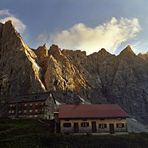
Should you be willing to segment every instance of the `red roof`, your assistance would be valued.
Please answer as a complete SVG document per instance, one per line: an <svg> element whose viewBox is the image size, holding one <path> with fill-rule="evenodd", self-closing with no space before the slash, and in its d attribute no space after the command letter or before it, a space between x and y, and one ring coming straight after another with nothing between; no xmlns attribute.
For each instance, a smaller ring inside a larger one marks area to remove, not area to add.
<svg viewBox="0 0 148 148"><path fill-rule="evenodd" d="M81 118L111 118L124 117L128 117L128 114L123 110L122 110L120 106L116 104L81 104L77 105L60 105L59 108L59 117L60 119L65 118L78 119Z"/></svg>

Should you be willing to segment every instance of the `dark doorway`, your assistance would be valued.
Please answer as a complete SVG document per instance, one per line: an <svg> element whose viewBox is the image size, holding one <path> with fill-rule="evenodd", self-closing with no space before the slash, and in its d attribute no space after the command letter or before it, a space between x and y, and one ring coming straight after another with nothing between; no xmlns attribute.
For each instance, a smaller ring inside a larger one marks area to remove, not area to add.
<svg viewBox="0 0 148 148"><path fill-rule="evenodd" d="M94 120L92 123L92 133L96 133L97 132L96 123Z"/></svg>
<svg viewBox="0 0 148 148"><path fill-rule="evenodd" d="M56 122L55 125L55 131L56 133L60 133L60 122Z"/></svg>
<svg viewBox="0 0 148 148"><path fill-rule="evenodd" d="M74 125L74 133L78 133L79 131L79 126L77 122L75 122Z"/></svg>
<svg viewBox="0 0 148 148"><path fill-rule="evenodd" d="M114 124L109 124L110 133L113 134L114 132Z"/></svg>

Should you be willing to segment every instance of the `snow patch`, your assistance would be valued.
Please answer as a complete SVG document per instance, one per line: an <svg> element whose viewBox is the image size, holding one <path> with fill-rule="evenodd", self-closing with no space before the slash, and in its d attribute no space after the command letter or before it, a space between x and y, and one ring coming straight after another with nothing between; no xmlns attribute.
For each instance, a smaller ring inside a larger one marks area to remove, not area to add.
<svg viewBox="0 0 148 148"><path fill-rule="evenodd" d="M137 133L145 132L148 133L148 128L144 125L135 119L133 118L129 118L127 119L128 125L128 132L132 132Z"/></svg>
<svg viewBox="0 0 148 148"><path fill-rule="evenodd" d="M84 97L83 99L82 97L78 95L80 100L82 101L82 104L90 104L90 102L89 102L85 100L84 101Z"/></svg>
<svg viewBox="0 0 148 148"><path fill-rule="evenodd" d="M56 100L55 99L56 105L61 105L61 103Z"/></svg>

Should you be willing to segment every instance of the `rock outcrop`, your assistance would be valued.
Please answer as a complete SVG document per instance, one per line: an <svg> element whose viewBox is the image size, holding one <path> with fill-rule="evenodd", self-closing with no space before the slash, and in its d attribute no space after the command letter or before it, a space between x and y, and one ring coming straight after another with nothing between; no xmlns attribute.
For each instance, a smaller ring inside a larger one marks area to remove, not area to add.
<svg viewBox="0 0 148 148"><path fill-rule="evenodd" d="M69 92L73 92L78 95L80 99L84 102L99 103L117 103L123 107L130 115L148 125L148 61L147 54L143 55L141 54L137 56L132 50L130 46L127 46L118 56L110 54L104 49L90 55L86 55L86 51L60 49L57 45L52 45L48 51L47 47L45 45L41 46L37 49L30 49L23 41L19 34L15 30L10 21L4 24L0 24L0 90L1 98L11 98L21 94L26 94L35 92L52 91L62 91L62 96L58 95L58 101L69 103L75 102L74 100L67 97L64 101L64 96Z"/></svg>
<svg viewBox="0 0 148 148"><path fill-rule="evenodd" d="M44 77L44 81L45 85L48 90L70 90L74 91L75 90L79 91L81 89L86 87L86 83L85 80L82 75L79 71L70 61L62 52L61 49L58 48L58 46L52 45L49 50L49 56L47 66L48 64L48 66L45 73Z"/></svg>
<svg viewBox="0 0 148 148"><path fill-rule="evenodd" d="M44 91L44 87L40 79L40 68L36 62L37 56L24 42L21 37L16 31L14 27L11 22L12 21L9 21L4 24L0 24L0 98L1 100L7 98L12 98L18 95L31 93L40 91Z"/></svg>
<svg viewBox="0 0 148 148"><path fill-rule="evenodd" d="M148 62L148 52L144 53L143 54L141 53L138 54L139 57L143 59L147 62Z"/></svg>

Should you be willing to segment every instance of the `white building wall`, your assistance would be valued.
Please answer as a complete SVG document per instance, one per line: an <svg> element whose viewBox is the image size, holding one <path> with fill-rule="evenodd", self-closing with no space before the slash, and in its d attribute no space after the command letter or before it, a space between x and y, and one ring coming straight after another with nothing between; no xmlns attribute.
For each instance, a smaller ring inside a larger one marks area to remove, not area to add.
<svg viewBox="0 0 148 148"><path fill-rule="evenodd" d="M109 124L113 124L114 126L114 132L123 132L127 131L127 120L125 119L118 118L116 119L107 119L101 120L99 119L95 120L91 119L85 120L60 120L61 133L73 133L74 131L74 123L78 123L79 129L79 133L92 133L92 122L95 121L96 123L96 127L97 131L95 132L100 133L110 133L110 129ZM89 126L87 127L81 127L81 123L84 122L88 122L89 124ZM116 125L118 123L123 123L124 125L124 127L122 128L117 128ZM107 124L107 127L103 129L99 128L99 124ZM71 123L71 127L63 127L64 122L65 123Z"/></svg>

